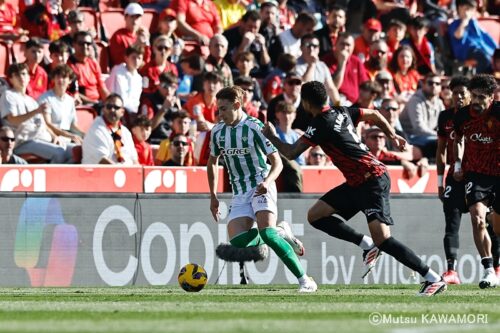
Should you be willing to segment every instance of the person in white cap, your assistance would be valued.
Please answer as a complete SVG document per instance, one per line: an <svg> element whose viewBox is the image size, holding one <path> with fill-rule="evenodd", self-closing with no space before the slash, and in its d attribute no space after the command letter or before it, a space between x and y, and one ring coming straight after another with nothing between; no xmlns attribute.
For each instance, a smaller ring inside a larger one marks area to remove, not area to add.
<svg viewBox="0 0 500 333"><path fill-rule="evenodd" d="M149 45L149 32L145 29L141 27L141 19L144 14L143 8L137 3L131 3L124 9L125 19L125 27L118 30L114 33L109 42L110 58L110 66L112 67L125 61L125 50L130 46L137 46L145 49L145 61L149 60L150 52Z"/></svg>

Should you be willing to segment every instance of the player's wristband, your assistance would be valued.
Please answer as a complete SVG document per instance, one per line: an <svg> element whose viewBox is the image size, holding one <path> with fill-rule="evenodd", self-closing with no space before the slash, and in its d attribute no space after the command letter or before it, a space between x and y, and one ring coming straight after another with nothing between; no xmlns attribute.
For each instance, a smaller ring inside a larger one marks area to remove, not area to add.
<svg viewBox="0 0 500 333"><path fill-rule="evenodd" d="M437 175L438 185L438 187L442 187L443 185L443 175Z"/></svg>
<svg viewBox="0 0 500 333"><path fill-rule="evenodd" d="M454 171L457 172L461 171L462 165L461 167L461 162L457 161L456 161L454 165Z"/></svg>

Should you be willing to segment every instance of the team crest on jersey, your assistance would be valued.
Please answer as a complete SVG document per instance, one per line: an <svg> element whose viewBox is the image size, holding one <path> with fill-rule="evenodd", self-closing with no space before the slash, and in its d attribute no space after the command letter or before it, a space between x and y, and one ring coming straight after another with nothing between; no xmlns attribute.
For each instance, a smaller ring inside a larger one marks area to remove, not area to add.
<svg viewBox="0 0 500 333"><path fill-rule="evenodd" d="M245 142L249 141L248 140L248 137L242 137L242 141Z"/></svg>

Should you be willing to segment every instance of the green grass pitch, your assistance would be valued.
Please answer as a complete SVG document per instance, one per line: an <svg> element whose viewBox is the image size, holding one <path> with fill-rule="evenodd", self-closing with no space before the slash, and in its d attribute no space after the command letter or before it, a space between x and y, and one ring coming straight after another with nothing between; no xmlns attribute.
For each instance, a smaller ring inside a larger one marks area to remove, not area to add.
<svg viewBox="0 0 500 333"><path fill-rule="evenodd" d="M138 288L134 287L112 288L0 288L0 332L161 332L220 333L257 332L300 333L327 332L392 332L396 333L433 332L500 332L500 289L481 290L475 285L451 286L446 293L430 298L415 297L418 285L322 285L316 294L297 294L296 286L288 285L254 286L209 286L198 293L187 293L175 286ZM378 325L371 324L369 320L376 321L381 318L386 322Z"/></svg>

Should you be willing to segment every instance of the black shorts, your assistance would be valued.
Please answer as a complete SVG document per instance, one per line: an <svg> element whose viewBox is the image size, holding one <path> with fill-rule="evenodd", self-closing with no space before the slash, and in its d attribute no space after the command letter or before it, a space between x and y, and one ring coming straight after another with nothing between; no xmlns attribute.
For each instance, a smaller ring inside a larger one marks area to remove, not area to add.
<svg viewBox="0 0 500 333"><path fill-rule="evenodd" d="M466 204L465 193L465 181L457 182L451 175L446 178L445 182L445 186L443 196L443 207L444 211L448 211L457 208L463 213L467 213L468 209Z"/></svg>
<svg viewBox="0 0 500 333"><path fill-rule="evenodd" d="M500 177L492 176L476 173L465 173L465 180L466 202L468 207L478 202L485 201L486 206L492 206L496 213L500 211L500 204L498 199L500 195L499 191L500 187Z"/></svg>
<svg viewBox="0 0 500 333"><path fill-rule="evenodd" d="M388 225L393 225L394 223L390 215L390 209L389 198L391 183L387 172L380 176L369 179L357 187L353 187L345 183L331 190L321 197L320 199L335 209L337 214L348 220L360 211L364 213L368 223L376 219Z"/></svg>

